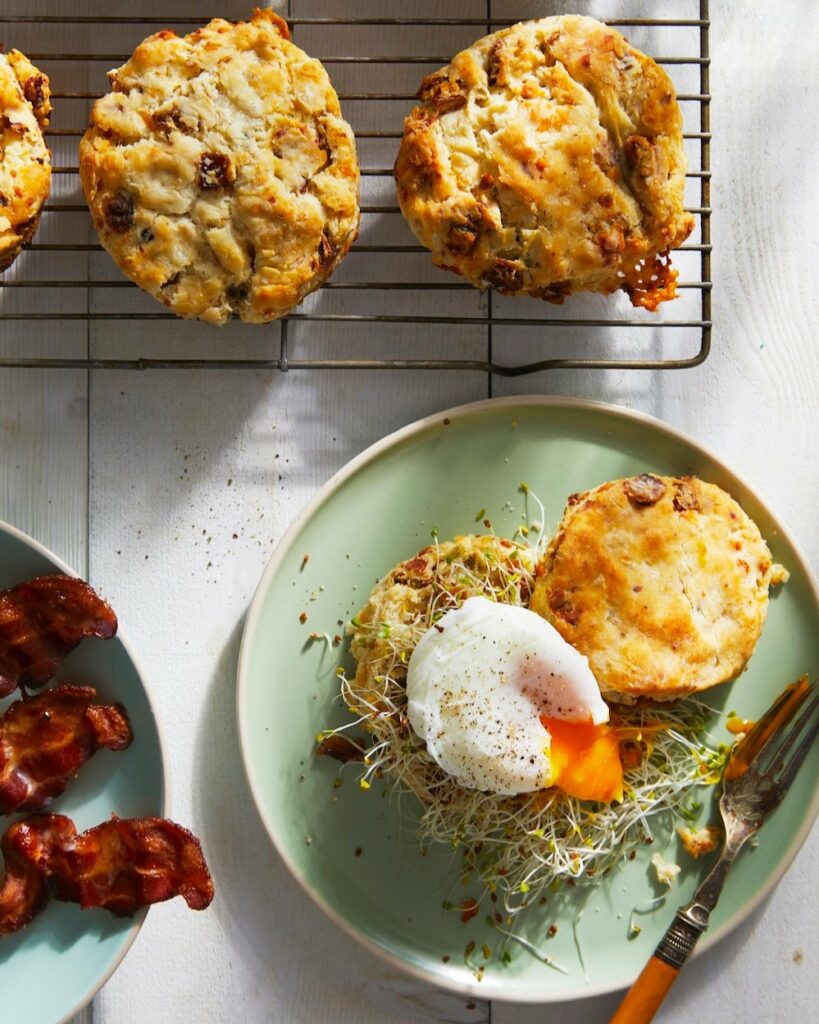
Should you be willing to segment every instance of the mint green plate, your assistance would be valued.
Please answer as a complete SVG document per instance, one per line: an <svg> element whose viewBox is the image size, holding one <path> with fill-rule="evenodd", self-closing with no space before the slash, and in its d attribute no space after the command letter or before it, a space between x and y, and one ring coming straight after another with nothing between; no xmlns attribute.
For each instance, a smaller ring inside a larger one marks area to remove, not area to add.
<svg viewBox="0 0 819 1024"><path fill-rule="evenodd" d="M145 910L131 919L118 919L101 910L82 911L78 906L51 902L40 916L19 933L0 938L0 1020L44 1024L66 1021L82 1008L111 975L130 948L144 920ZM92 684L103 698L125 705L134 731L134 743L124 752L99 751L83 768L61 797L56 799L48 810L69 815L80 831L106 820L115 812L122 817L162 815L166 812L162 746L156 719L134 655L121 634L109 641L87 640L66 658L49 687L60 681ZM53 554L15 528L0 522L0 590L34 576L58 572L75 574ZM0 817L0 833L16 819ZM0 702L3 711L15 697Z"/></svg>
<svg viewBox="0 0 819 1024"><path fill-rule="evenodd" d="M580 888L563 890L544 906L531 907L524 933L570 973L564 976L515 947L509 967L491 959L480 983L464 961L465 946L475 941L474 964L483 964L482 943L497 950L498 936L484 922L484 912L467 924L441 906L454 884L455 900L478 892L459 883L458 860L448 848L433 848L422 858L414 840L410 812L399 816L399 801L387 799L383 783L363 792L355 783L355 765L342 771L343 785L334 789L338 764L313 755L316 733L346 717L338 702L337 664L347 664L346 645L328 650L323 642L308 643L309 632L344 633L339 623L358 611L378 577L428 543L433 526L442 538L476 530L476 514L484 508L498 534L512 536L524 509L519 483L526 480L545 504L547 525L558 523L568 495L610 479L645 471L697 475L727 488L758 523L774 554L792 572L790 582L773 597L765 630L747 672L709 695L719 715L712 733L725 742L724 708L754 719L788 682L819 667L819 594L804 560L774 516L741 480L704 448L654 419L615 407L565 399L526 397L475 403L420 421L372 446L329 481L287 532L266 570L250 610L239 658L238 717L246 774L264 824L284 861L308 894L349 934L394 965L433 983L468 994L517 1001L561 1001L625 987L637 975L680 903L689 897L711 858L693 861L680 851L675 836L660 828L655 843L586 896ZM760 834L758 848L745 851L734 869L700 950L708 948L754 909L788 867L819 811L819 744L786 799ZM628 919L634 905L657 894L648 862L657 849L684 866L664 905L639 917L642 933L628 940ZM711 790L704 790L702 821L715 820ZM545 931L554 923L559 931L547 941Z"/></svg>

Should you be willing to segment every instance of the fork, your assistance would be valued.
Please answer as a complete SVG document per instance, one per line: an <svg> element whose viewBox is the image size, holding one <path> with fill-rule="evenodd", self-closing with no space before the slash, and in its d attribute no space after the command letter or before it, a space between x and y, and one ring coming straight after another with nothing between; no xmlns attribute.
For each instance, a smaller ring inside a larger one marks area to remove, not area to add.
<svg viewBox="0 0 819 1024"><path fill-rule="evenodd" d="M723 772L721 797L719 805L725 833L725 839L721 855L688 904L680 908L657 948L612 1018L610 1024L649 1024L708 924L710 916L718 900L729 870L742 846L757 832L770 812L778 806L794 779L819 731L819 688L803 677L783 690L765 714L733 748Z"/></svg>

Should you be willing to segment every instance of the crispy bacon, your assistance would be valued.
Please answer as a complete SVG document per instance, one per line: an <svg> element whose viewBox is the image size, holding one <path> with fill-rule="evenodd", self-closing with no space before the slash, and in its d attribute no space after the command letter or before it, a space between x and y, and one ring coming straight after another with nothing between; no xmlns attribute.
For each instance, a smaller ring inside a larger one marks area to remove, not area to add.
<svg viewBox="0 0 819 1024"><path fill-rule="evenodd" d="M0 592L0 698L7 696L17 688L39 688L51 678L61 661L86 637L111 638L117 631L117 619L112 609L82 580L62 575L53 575L36 578Z"/></svg>
<svg viewBox="0 0 819 1024"><path fill-rule="evenodd" d="M131 744L132 734L126 713L121 706L95 704L96 691L91 687L59 686L31 699L15 701L0 717L0 813L11 814L20 811L40 811L62 792L80 768L98 749L123 750Z"/></svg>
<svg viewBox="0 0 819 1024"><path fill-rule="evenodd" d="M524 281L521 266L516 262L503 258L496 258L492 267L483 274L484 282L502 294L514 294L522 289Z"/></svg>
<svg viewBox="0 0 819 1024"><path fill-rule="evenodd" d="M0 844L5 862L5 875L0 894L0 935L15 932L29 923L45 906L49 899L48 878L48 865L55 854L76 837L76 831L70 819L60 815L44 815L15 823L5 833Z"/></svg>
<svg viewBox="0 0 819 1024"><path fill-rule="evenodd" d="M652 505L661 499L667 490L665 483L658 478L650 474L641 474L624 481L623 486L624 491L631 502L640 506Z"/></svg>
<svg viewBox="0 0 819 1024"><path fill-rule="evenodd" d="M316 751L317 755L329 756L343 763L355 761L363 762L365 757L365 751L359 746L346 736L339 734L332 734L322 739L318 744Z"/></svg>
<svg viewBox="0 0 819 1024"><path fill-rule="evenodd" d="M425 77L417 94L419 100L434 107L438 116L461 108L466 105L467 101L464 82L453 73L451 75L445 68Z"/></svg>
<svg viewBox="0 0 819 1024"><path fill-rule="evenodd" d="M116 817L79 835L70 819L61 815L36 815L13 824L1 839L6 871L0 894L0 935L18 931L39 913L51 897L61 901L78 903L83 909L102 907L117 916L131 916L140 908L181 895L191 909L202 910L210 904L215 890L199 842L189 831L168 820L155 818L121 819Z"/></svg>
<svg viewBox="0 0 819 1024"><path fill-rule="evenodd" d="M646 260L642 260L635 264L624 264L622 268L625 275L622 288L628 295L633 306L641 307L654 312L662 302L675 299L677 291L676 284L678 273L671 265L669 253L665 252Z"/></svg>
<svg viewBox="0 0 819 1024"><path fill-rule="evenodd" d="M695 488L690 478L682 478L674 482L674 490L673 505L675 509L680 512L691 511L699 511L700 507L699 500Z"/></svg>

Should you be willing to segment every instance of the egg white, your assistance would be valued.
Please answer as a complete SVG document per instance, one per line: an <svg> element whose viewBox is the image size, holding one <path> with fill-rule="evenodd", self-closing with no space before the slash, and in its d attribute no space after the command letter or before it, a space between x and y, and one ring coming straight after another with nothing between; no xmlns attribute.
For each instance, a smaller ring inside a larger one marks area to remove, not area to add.
<svg viewBox="0 0 819 1024"><path fill-rule="evenodd" d="M444 615L421 639L409 660L407 679L408 717L413 730L426 742L427 749L440 767L467 788L509 795L536 791L552 784L553 778L549 757L550 737L539 716L599 724L609 721L609 713L587 660L542 617L526 609L475 596Z"/></svg>

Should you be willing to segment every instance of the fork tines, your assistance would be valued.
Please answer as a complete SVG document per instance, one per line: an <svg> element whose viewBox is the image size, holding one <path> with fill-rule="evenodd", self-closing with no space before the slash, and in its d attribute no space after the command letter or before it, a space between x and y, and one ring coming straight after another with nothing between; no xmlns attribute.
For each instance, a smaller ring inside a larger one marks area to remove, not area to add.
<svg viewBox="0 0 819 1024"><path fill-rule="evenodd" d="M775 752L768 770L775 775L775 780L780 787L788 788L811 747L819 731L819 689L813 684L809 690L810 696L804 700L803 707L784 740ZM799 743L794 749L797 739Z"/></svg>
<svg viewBox="0 0 819 1024"><path fill-rule="evenodd" d="M763 775L783 790L789 786L807 754L819 730L819 689L804 676L786 688L764 715L737 745L731 755L725 779L736 778L752 766L759 775Z"/></svg>

